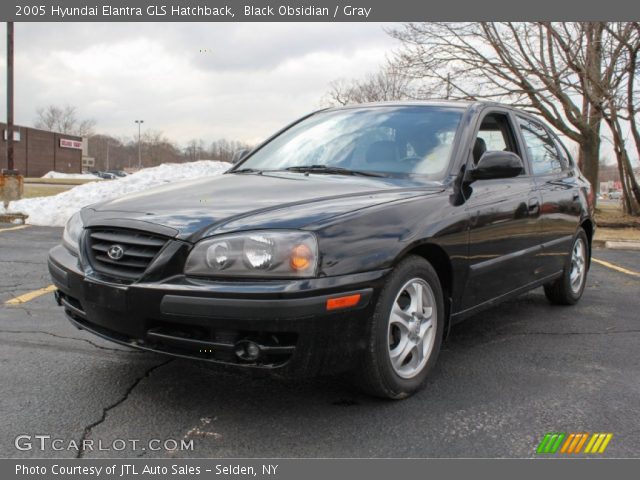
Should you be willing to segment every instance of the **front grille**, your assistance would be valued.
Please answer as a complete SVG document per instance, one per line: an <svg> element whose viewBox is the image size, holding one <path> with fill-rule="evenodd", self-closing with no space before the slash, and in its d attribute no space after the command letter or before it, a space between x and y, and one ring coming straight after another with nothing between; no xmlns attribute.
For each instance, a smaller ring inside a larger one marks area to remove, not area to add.
<svg viewBox="0 0 640 480"><path fill-rule="evenodd" d="M93 229L88 231L87 240L87 251L91 265L96 272L113 278L131 282L139 279L152 261L167 242L166 238L144 232L124 229ZM110 247L119 246L123 251L121 258L110 258L108 254Z"/></svg>

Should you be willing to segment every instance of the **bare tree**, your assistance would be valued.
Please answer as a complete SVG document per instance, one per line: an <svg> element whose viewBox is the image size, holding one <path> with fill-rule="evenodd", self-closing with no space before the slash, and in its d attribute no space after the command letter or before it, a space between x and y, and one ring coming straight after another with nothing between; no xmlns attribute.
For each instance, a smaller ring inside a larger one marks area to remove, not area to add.
<svg viewBox="0 0 640 480"><path fill-rule="evenodd" d="M138 158L138 142L137 137L117 138L107 135L97 134L90 137L88 143L88 155L96 159L96 169L123 169L137 164ZM156 166L165 163L176 163L184 161L182 153L161 131L149 130L144 132L141 138L142 161L143 167Z"/></svg>
<svg viewBox="0 0 640 480"><path fill-rule="evenodd" d="M602 84L598 86L604 94L605 100L601 106L604 118L611 131L614 142L614 150L618 163L618 171L623 191L623 204L626 212L635 215L640 215L640 187L631 163L629 150L634 143L637 156L640 160L640 131L638 127L638 116L640 112L640 102L635 85L636 77L640 72L640 67L638 63L638 55L640 51L640 22L627 22L625 23L609 23L604 27L609 35L614 41L606 43L602 47L606 54L619 59L602 78ZM627 139L626 130L630 131L631 139Z"/></svg>
<svg viewBox="0 0 640 480"><path fill-rule="evenodd" d="M231 162L236 151L244 149L250 149L251 147L246 143L239 141L220 139L212 142L209 151L209 159L227 162Z"/></svg>
<svg viewBox="0 0 640 480"><path fill-rule="evenodd" d="M162 131L156 130L146 130L141 138L142 157L144 166L156 166L164 163L177 162L182 161L182 157L177 147L166 137Z"/></svg>
<svg viewBox="0 0 640 480"><path fill-rule="evenodd" d="M95 134L88 138L88 156L94 158L96 163L93 168L105 170L110 169L122 169L127 166L124 145L122 141L114 137L103 134Z"/></svg>
<svg viewBox="0 0 640 480"><path fill-rule="evenodd" d="M37 108L37 116L35 124L36 128L52 131L65 134L87 137L92 135L96 122L92 119L79 119L77 115L77 108L69 105L62 107L54 105L48 105L50 106Z"/></svg>
<svg viewBox="0 0 640 480"><path fill-rule="evenodd" d="M331 83L323 101L330 105L342 105L383 101L404 100L417 97L420 93L413 89L412 79L405 75L397 65L389 62L379 71L369 75L363 79L337 80Z"/></svg>
<svg viewBox="0 0 640 480"><path fill-rule="evenodd" d="M184 157L186 161L190 162L195 161L206 158L206 151L204 147L204 141L201 139L191 139L187 144L183 152Z"/></svg>
<svg viewBox="0 0 640 480"><path fill-rule="evenodd" d="M602 106L608 93L601 88L609 84L604 79L619 61L617 49L602 49L608 43L616 43L604 22L522 23L504 22L458 23L441 22L437 23L410 23L389 33L404 44L398 58L408 74L440 89L440 96L461 99L478 99L506 101L541 115L559 131L580 145L579 158L584 173L597 189L601 127L604 116Z"/></svg>

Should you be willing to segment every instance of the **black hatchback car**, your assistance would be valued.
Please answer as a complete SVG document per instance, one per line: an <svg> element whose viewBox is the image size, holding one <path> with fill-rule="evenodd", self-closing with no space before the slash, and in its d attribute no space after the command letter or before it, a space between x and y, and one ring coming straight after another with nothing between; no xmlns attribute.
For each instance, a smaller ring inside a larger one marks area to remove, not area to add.
<svg viewBox="0 0 640 480"><path fill-rule="evenodd" d="M483 103L413 102L363 105L323 110L299 119L257 147L223 175L176 183L85 208L68 221L61 245L51 249L48 268L57 287L56 298L74 325L120 344L182 357L295 376L352 370L366 391L385 398L402 398L419 389L435 362L442 342L452 324L488 306L541 286L552 304L574 304L583 294L594 232L592 189L559 139L541 120L503 105Z"/></svg>

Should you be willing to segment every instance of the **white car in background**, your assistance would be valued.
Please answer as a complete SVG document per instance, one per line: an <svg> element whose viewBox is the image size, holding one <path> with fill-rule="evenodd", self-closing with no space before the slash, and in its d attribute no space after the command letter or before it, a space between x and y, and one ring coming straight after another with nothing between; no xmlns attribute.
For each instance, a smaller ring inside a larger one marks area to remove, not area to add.
<svg viewBox="0 0 640 480"><path fill-rule="evenodd" d="M622 198L622 191L611 191L609 194L609 199L614 200L621 200Z"/></svg>

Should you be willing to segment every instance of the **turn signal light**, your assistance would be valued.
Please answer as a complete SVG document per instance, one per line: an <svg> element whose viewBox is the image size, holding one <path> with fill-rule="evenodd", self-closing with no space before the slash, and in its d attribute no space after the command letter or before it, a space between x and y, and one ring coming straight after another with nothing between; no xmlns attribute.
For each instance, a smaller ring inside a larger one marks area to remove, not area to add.
<svg viewBox="0 0 640 480"><path fill-rule="evenodd" d="M313 254L311 250L308 246L303 244L300 244L293 248L291 253L290 262L291 268L296 271L302 271L310 267L312 263L313 258Z"/></svg>
<svg viewBox="0 0 640 480"><path fill-rule="evenodd" d="M327 299L326 306L326 310L334 310L346 308L356 306L359 302L361 297L360 293L347 296Z"/></svg>

